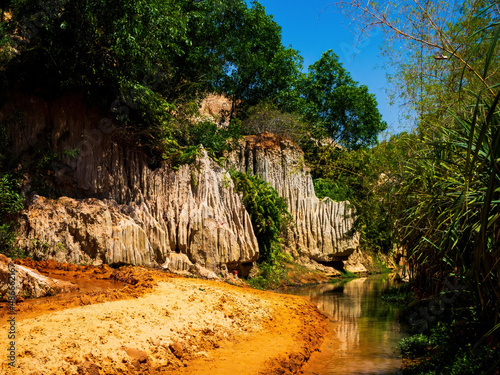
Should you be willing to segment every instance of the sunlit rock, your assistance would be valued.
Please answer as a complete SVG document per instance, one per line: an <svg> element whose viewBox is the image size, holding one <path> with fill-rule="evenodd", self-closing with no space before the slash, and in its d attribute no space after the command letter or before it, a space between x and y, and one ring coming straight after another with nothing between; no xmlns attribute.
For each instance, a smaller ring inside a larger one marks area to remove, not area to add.
<svg viewBox="0 0 500 375"><path fill-rule="evenodd" d="M35 298L53 295L60 292L66 292L78 290L78 286L70 282L55 279L42 275L30 268L23 266L14 264L10 258L0 254L0 300L14 300L17 298Z"/></svg>
<svg viewBox="0 0 500 375"><path fill-rule="evenodd" d="M319 262L331 262L343 258L347 259L359 246L359 236L351 233L354 222L354 212L348 201L342 202L336 202L328 198L321 200L316 197L312 179L305 165L303 153L298 146L290 141L268 133L264 133L254 136L248 136L238 143L238 147L227 155L228 166L237 170L258 176L275 188L280 196L286 199L289 211L294 219L289 240L287 244L296 254L307 257Z"/></svg>
<svg viewBox="0 0 500 375"><path fill-rule="evenodd" d="M202 150L197 151L193 163L174 168L164 161L152 160L143 149L132 143L105 113L87 107L82 97L69 95L50 102L31 96L14 95L4 104L3 113L22 113L23 132L17 131L10 135L14 154L27 158L32 157L32 146L48 138L52 150L62 156L53 163L53 189L60 198L54 200L35 195L21 217L20 242L27 253L38 259L53 259L70 262L92 262L112 264L163 265L172 252L186 255L190 261L216 272L227 273L228 267L242 269L242 265L250 264L258 258L258 246L249 217L228 174ZM24 190L30 191L30 176Z"/></svg>

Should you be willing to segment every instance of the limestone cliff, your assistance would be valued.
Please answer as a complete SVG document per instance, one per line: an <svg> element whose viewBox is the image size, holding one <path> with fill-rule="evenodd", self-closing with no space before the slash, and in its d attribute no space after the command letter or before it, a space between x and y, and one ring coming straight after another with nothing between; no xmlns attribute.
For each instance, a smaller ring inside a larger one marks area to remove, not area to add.
<svg viewBox="0 0 500 375"><path fill-rule="evenodd" d="M174 253L184 253L191 262L224 274L228 269L242 269L258 258L258 246L249 217L236 192L228 174L202 151L192 165L184 165L175 170L163 162L153 166L148 165L148 159L139 148L128 145L110 120L96 110L88 109L81 98L69 96L50 102L34 97L14 96L2 109L4 120L7 113L21 113L22 127L16 127L12 135L13 150L20 158L32 156L34 149L45 141L52 150L62 155L64 150L78 149L78 155L64 156L51 165L55 180L54 188L61 197L53 200L33 195L30 205L22 214L20 242L30 255L41 259L54 258L61 261L79 262L86 261L111 264L124 263L143 265L163 264Z"/></svg>
<svg viewBox="0 0 500 375"><path fill-rule="evenodd" d="M353 236L350 232L354 223L354 213L347 202L336 202L328 198L321 200L316 197L312 179L305 166L303 153L298 146L289 141L268 133L263 133L255 136L248 136L238 143L238 147L227 155L228 166L240 171L257 175L276 189L279 194L287 200L289 210L294 219L294 224L291 229L291 240L289 244L298 254L320 262L329 262L345 259L358 249L359 241L357 234Z"/></svg>
<svg viewBox="0 0 500 375"><path fill-rule="evenodd" d="M258 257L258 246L249 217L226 170L214 162L201 150L193 163L174 169L163 161L152 163L142 148L133 144L105 113L86 106L82 96L70 95L50 101L32 96L12 95L0 110L0 121L10 122L12 150L20 160L29 160L41 146L60 156L51 163L52 189L58 199L49 199L40 192L30 193L28 207L22 214L20 244L32 256L39 259L53 259L65 262L85 262L113 264L162 265L176 271L197 270L201 266L222 274L234 269L244 276ZM290 247L297 256L322 262L328 262L345 259L358 247L358 237L348 236L353 224L353 213L347 202L335 202L329 199L320 200L315 196L312 180L305 167L301 150L290 142L268 134L245 138L228 157L229 164L241 171L257 174L272 185L287 201L295 222L290 235ZM24 191L33 191L36 177L28 175Z"/></svg>

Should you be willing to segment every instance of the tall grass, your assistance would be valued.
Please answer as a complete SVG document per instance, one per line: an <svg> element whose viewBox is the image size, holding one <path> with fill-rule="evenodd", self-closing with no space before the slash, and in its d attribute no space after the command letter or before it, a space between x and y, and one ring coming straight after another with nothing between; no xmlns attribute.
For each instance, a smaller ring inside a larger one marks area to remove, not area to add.
<svg viewBox="0 0 500 375"><path fill-rule="evenodd" d="M401 192L407 199L407 208L402 219L405 229L405 240L409 250L409 265L412 278L432 294L445 290L446 281L452 278L467 287L464 295L477 315L477 320L483 323L484 338L500 332L500 107L500 82L491 82L491 70L499 68L492 62L497 61L500 33L500 23L493 23L481 31L489 36L483 40L489 44L488 52L480 68L483 80L479 89L470 92L471 82L464 83L462 90L463 105L459 113L451 113L451 121L436 128L424 136L420 157L409 162L407 172L409 176Z"/></svg>

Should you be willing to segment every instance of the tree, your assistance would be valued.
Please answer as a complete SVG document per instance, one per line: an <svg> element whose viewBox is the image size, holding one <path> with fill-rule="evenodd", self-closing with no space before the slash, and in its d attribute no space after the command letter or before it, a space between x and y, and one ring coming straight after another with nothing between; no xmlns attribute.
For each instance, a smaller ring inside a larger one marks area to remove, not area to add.
<svg viewBox="0 0 500 375"><path fill-rule="evenodd" d="M88 99L115 114L117 118L135 138L137 144L152 147L155 154L161 156L164 140L175 147L182 143L186 133L179 128L186 128L185 122L192 118L199 102L210 92L224 92L233 99L233 114L236 104L245 107L264 101L277 101L280 93L290 89L301 68L300 57L296 50L282 46L281 29L256 1L248 8L245 0L214 0L202 1L180 0L140 0L136 1L98 0L56 0L47 3L34 1L14 0L0 3L2 12L8 7L12 17L0 25L0 74L6 83L30 91L34 88L50 97L58 96L69 90L87 93Z"/></svg>
<svg viewBox="0 0 500 375"><path fill-rule="evenodd" d="M385 130L387 126L377 108L377 103L374 95L369 93L366 85L358 85L338 60L338 56L334 54L331 50L324 52L319 60L309 67L309 71L299 80L297 88L300 96L293 105L295 109L302 113L307 121L311 122L321 135L324 129L328 136L337 142L350 149L356 149L377 144L377 136L379 132Z"/></svg>
<svg viewBox="0 0 500 375"><path fill-rule="evenodd" d="M490 30L500 18L500 9L498 2L487 0L445 1L412 0L380 2L374 1L355 0L350 2L339 1L331 5L341 7L359 28L359 33L369 34L372 29L381 27L386 37L382 52L386 59L386 65L391 66L395 72L388 75L393 87L391 95L393 99L401 104L410 121L415 121L422 131L444 122L452 123L448 113L455 111L460 111L463 103L462 87L473 91L485 89L490 95L494 93L489 87L498 82L500 70L491 68L484 76L485 59L491 54L491 66L497 66L500 62L500 47L496 46L491 52L488 43L483 43L491 34Z"/></svg>
<svg viewBox="0 0 500 375"><path fill-rule="evenodd" d="M483 373L494 373L500 364L497 343L500 337L500 170L497 165L500 155L500 69L500 8L497 1L479 0L442 2L420 1L386 2L382 8L378 2L365 2L354 0L349 5L357 16L361 15L365 26L382 25L394 43L404 51L399 61L394 50L386 50L395 61L397 89L403 91L395 93L412 103L418 114L419 135L414 143L416 154L405 161L403 180L395 195L405 210L398 210L396 223L400 233L404 233L403 243L408 253L408 266L413 283L432 295L438 296L450 292L449 280L455 281L463 290L449 307L450 312L436 314L440 323L449 321L449 339L428 358L411 371L417 373L450 373L454 371L443 364L444 353L462 353L454 358L447 354L447 363L464 363L463 369Z"/></svg>
<svg viewBox="0 0 500 375"><path fill-rule="evenodd" d="M233 99L233 112L237 103L246 108L264 101L271 102L276 102L283 93L291 90L302 68L302 59L295 49L283 47L281 39L281 28L258 2L254 1L251 8L243 8L238 11L234 11L231 25L236 31L232 33L225 32L222 52L224 59L223 71L216 80L215 85L217 91L224 93Z"/></svg>
<svg viewBox="0 0 500 375"><path fill-rule="evenodd" d="M257 176L248 175L242 172L231 170L230 173L236 190L242 194L242 200L249 215L259 246L259 262L268 262L272 264L277 261L282 251L280 240L281 233L286 232L286 227L291 219L291 215L288 211L286 202L284 198L280 197L276 190L267 183Z"/></svg>
<svg viewBox="0 0 500 375"><path fill-rule="evenodd" d="M407 200L405 196L398 193L402 183L406 176L405 166L408 159L414 157L416 153L413 148L419 144L415 140L415 136L404 133L392 136L388 141L383 141L378 145L368 149L349 150L327 146L317 147L313 155L306 154L311 170L316 194L320 199L327 196L336 201L348 201L356 208L356 216L355 229L360 235L360 245L362 250L371 253L382 252L386 254L394 249L400 239L400 232L397 226L397 215Z"/></svg>

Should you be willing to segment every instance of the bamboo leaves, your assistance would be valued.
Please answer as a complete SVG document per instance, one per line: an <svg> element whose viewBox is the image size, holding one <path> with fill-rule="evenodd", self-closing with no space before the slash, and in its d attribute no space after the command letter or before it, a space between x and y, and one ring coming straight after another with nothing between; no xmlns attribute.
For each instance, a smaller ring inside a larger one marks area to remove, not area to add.
<svg viewBox="0 0 500 375"><path fill-rule="evenodd" d="M410 261L412 272L422 284L435 291L443 288L446 278L453 274L468 283L474 307L482 321L492 327L500 320L500 172L498 161L500 156L500 84L494 84L475 92L468 92L472 106L465 105L460 111L452 114L453 123L439 126L431 133L425 134L419 157L410 161L406 172L414 176L402 190L414 204L409 206L402 221L406 226L406 240L410 250ZM490 29L494 35L486 40L491 44L487 51L496 51L500 33L500 24ZM492 57L489 53L484 63L484 77L490 73Z"/></svg>

